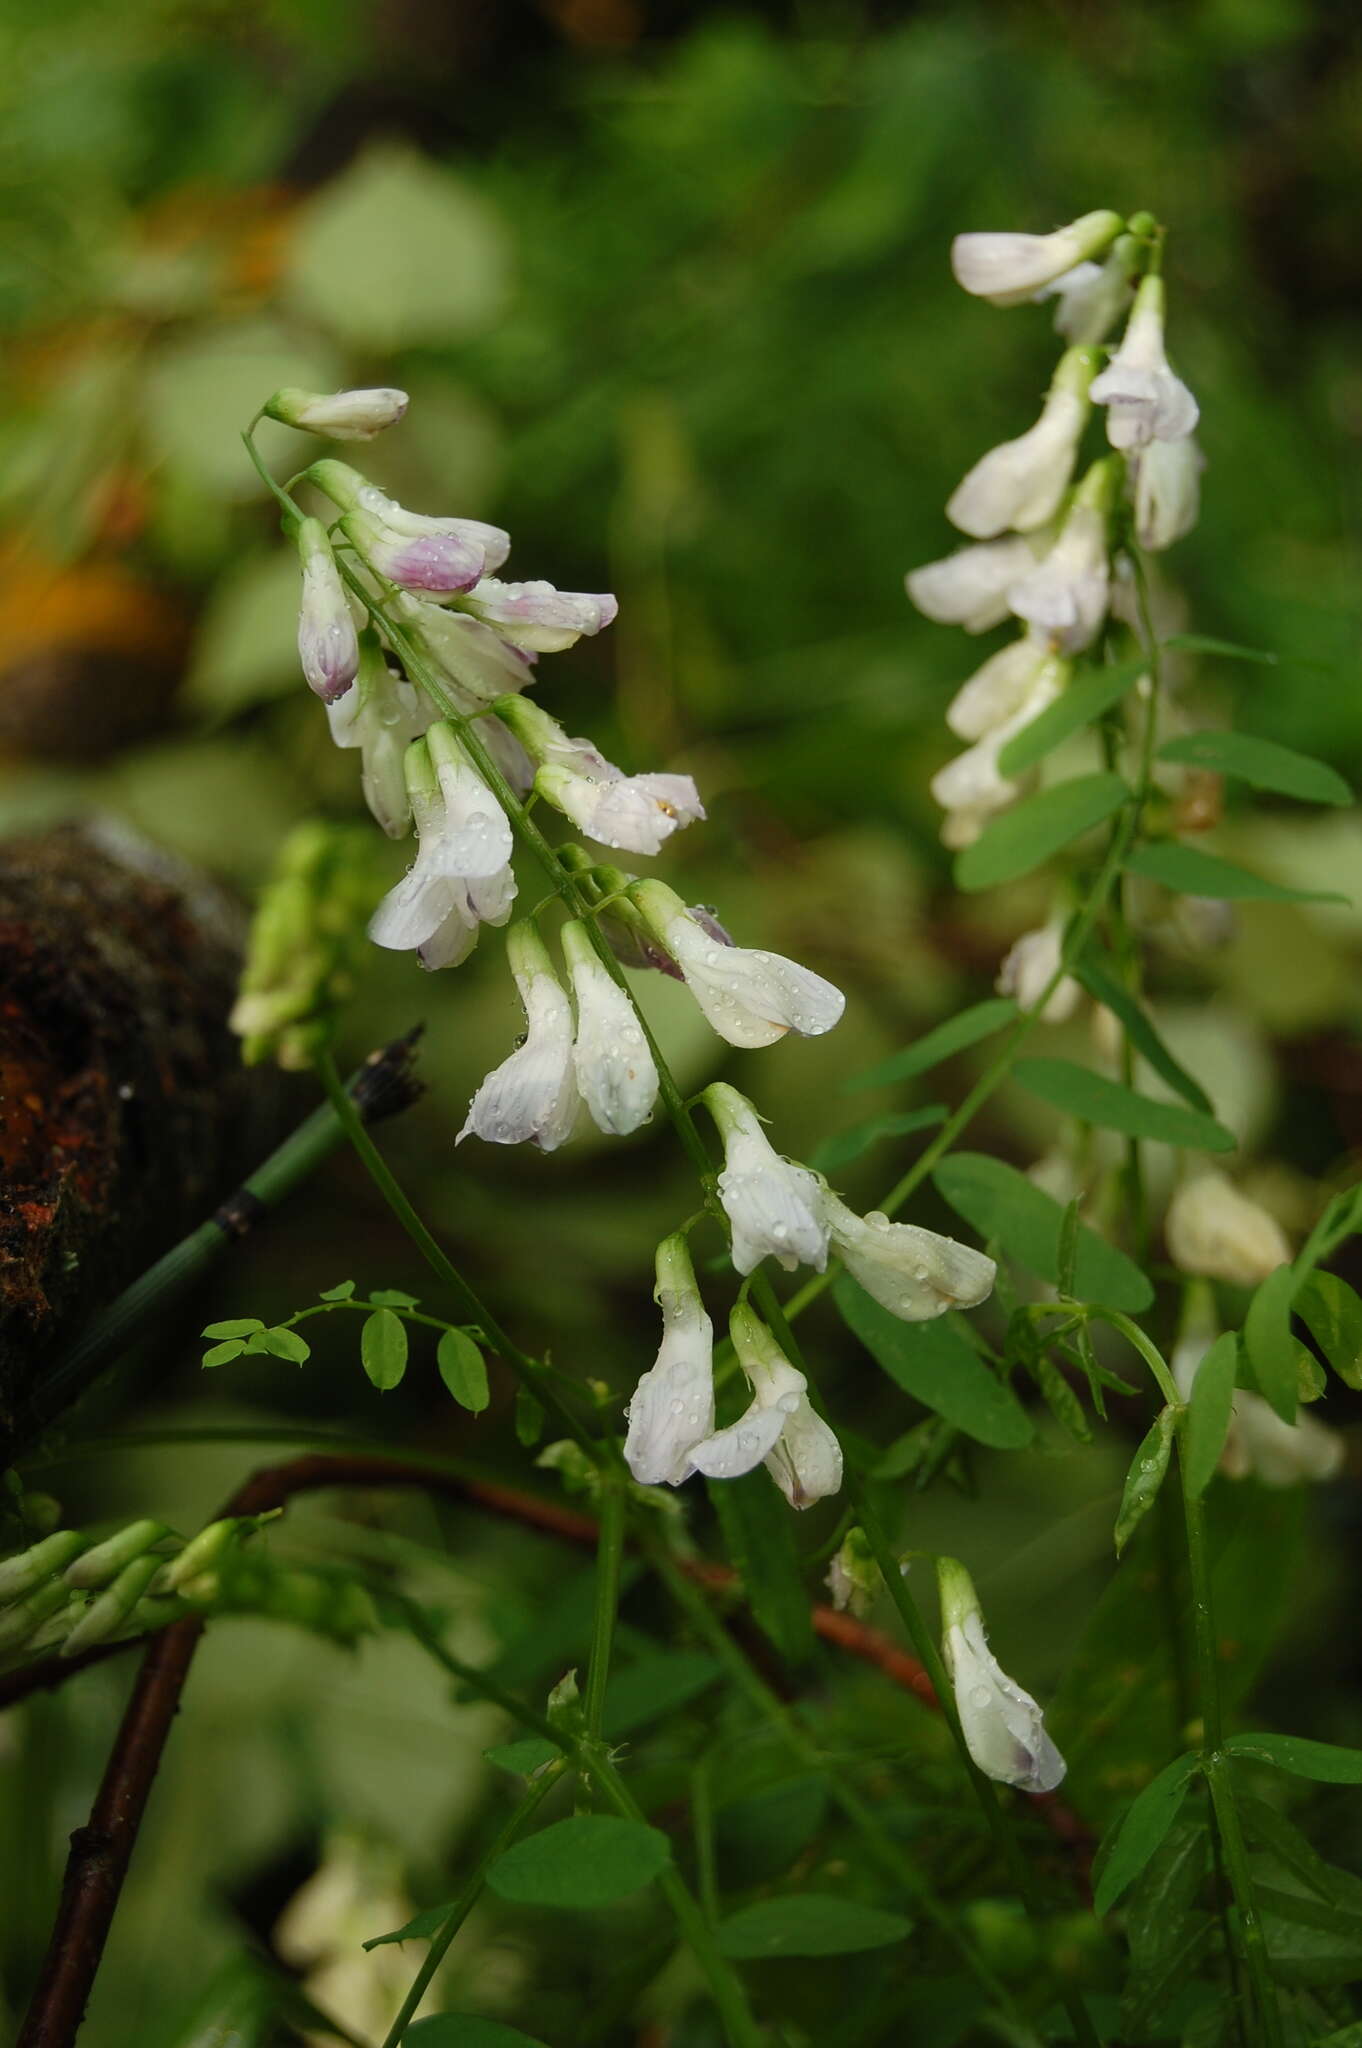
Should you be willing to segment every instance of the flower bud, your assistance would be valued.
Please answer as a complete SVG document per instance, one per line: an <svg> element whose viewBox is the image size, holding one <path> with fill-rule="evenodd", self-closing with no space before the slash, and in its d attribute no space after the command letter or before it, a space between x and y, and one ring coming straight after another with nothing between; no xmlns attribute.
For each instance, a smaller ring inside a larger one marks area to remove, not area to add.
<svg viewBox="0 0 1362 2048"><path fill-rule="evenodd" d="M597 1127L608 1134L628 1135L651 1118L660 1083L653 1057L630 1000L596 954L584 925L574 920L564 925L560 935L577 1009L577 1024L573 1047L573 1061L578 1089Z"/></svg>
<svg viewBox="0 0 1362 2048"><path fill-rule="evenodd" d="M82 1590L101 1587L113 1580L126 1566L171 1533L166 1524L144 1518L129 1524L101 1543L86 1550L67 1567L65 1576L68 1586Z"/></svg>
<svg viewBox="0 0 1362 2048"><path fill-rule="evenodd" d="M303 519L297 528L296 541L302 566L302 592L298 630L298 652L305 679L316 695L329 704L350 689L359 667L358 634L325 529L317 519Z"/></svg>
<svg viewBox="0 0 1362 2048"><path fill-rule="evenodd" d="M457 601L458 607L495 629L505 641L532 652L558 652L570 648L581 636L593 636L612 623L619 609L614 595L561 592L545 580L516 583L484 578Z"/></svg>
<svg viewBox="0 0 1362 2048"><path fill-rule="evenodd" d="M999 994L1013 996L1024 1011L1032 1010L1060 968L1063 938L1063 920L1053 920L1042 927L1024 934L1015 942L1001 963L995 986ZM1082 986L1067 973L1058 982L1040 1014L1044 1023L1060 1023L1072 1016L1082 997Z"/></svg>
<svg viewBox="0 0 1362 2048"><path fill-rule="evenodd" d="M331 1036L342 1004L352 992L366 958L365 927L376 889L369 837L364 831L313 820L294 828L280 849L273 878L264 887L251 927L239 991L229 1019L231 1029L243 1038L243 1058L250 1065L271 1057L290 1072L309 1068Z"/></svg>
<svg viewBox="0 0 1362 2048"><path fill-rule="evenodd" d="M824 1187L812 1171L777 1154L766 1138L752 1103L726 1083L711 1084L701 1097L718 1127L725 1148L725 1165L718 1178L718 1192L732 1230L732 1263L739 1274L747 1275L768 1255L790 1272L802 1261L822 1272L827 1262L828 1232L822 1213Z"/></svg>
<svg viewBox="0 0 1362 2048"><path fill-rule="evenodd" d="M942 1613L943 1655L954 1692L956 1708L968 1752L979 1770L992 1779L1033 1793L1053 1791L1065 1776L1066 1764L1045 1729L1042 1712L1036 1701L1004 1673L987 1645L980 1607L969 1575L957 1559L941 1557L937 1564Z"/></svg>
<svg viewBox="0 0 1362 2048"><path fill-rule="evenodd" d="M68 1607L75 1613L79 1608L79 1598L60 1576L47 1580L33 1589L24 1600L6 1607L0 1614L0 1654L12 1652L29 1642L46 1621Z"/></svg>
<svg viewBox="0 0 1362 2048"><path fill-rule="evenodd" d="M132 1559L118 1574L89 1604L66 1636L59 1653L64 1658L74 1657L120 1630L160 1569L161 1559L144 1555Z"/></svg>
<svg viewBox="0 0 1362 2048"><path fill-rule="evenodd" d="M681 1485L695 1469L690 1452L714 1431L712 1328L698 1290L684 1236L678 1234L664 1240L657 1249L655 1298L663 1314L663 1338L654 1365L640 1377L627 1409L628 1426L624 1454L632 1476L639 1484Z"/></svg>
<svg viewBox="0 0 1362 2048"><path fill-rule="evenodd" d="M1098 209L1047 235L999 232L973 232L955 236L951 252L952 269L958 283L969 292L1003 308L1024 303L1080 263L1102 253L1122 230L1122 219L1112 211Z"/></svg>
<svg viewBox="0 0 1362 2048"><path fill-rule="evenodd" d="M277 390L262 410L265 415L292 427L340 441L368 440L402 420L410 403L405 392L392 388L362 388L345 390L331 394L318 394L292 386Z"/></svg>
<svg viewBox="0 0 1362 2048"><path fill-rule="evenodd" d="M1281 1227L1267 1211L1241 1193L1219 1170L1206 1170L1181 1183L1170 1203L1165 1222L1165 1236L1170 1257L1184 1272L1251 1288L1291 1257L1290 1246Z"/></svg>
<svg viewBox="0 0 1362 2048"><path fill-rule="evenodd" d="M22 1598L67 1567L71 1560L84 1550L86 1539L79 1531L59 1530L23 1551L0 1562L0 1607Z"/></svg>

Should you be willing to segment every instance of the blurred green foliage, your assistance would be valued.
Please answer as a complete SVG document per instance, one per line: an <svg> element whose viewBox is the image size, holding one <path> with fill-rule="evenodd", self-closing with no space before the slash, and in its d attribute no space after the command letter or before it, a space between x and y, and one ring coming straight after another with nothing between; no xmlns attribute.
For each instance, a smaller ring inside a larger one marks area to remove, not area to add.
<svg viewBox="0 0 1362 2048"><path fill-rule="evenodd" d="M1148 207L1168 222L1177 361L1203 400L1204 519L1168 563L1170 617L1280 655L1280 668L1181 662L1187 701L1357 772L1362 280L1356 213L1362 51L1345 11L1288 0L798 10L464 9L295 0L240 6L3 1L0 302L11 364L0 412L0 696L8 695L0 812L7 824L108 807L253 892L299 815L358 813L351 758L332 751L292 653L295 573L236 436L274 385L394 381L413 393L408 423L359 459L412 506L499 519L514 535L511 573L620 594L619 625L540 674L543 702L629 767L683 766L700 780L712 821L670 848L662 872L736 932L809 960L853 994L836 1036L766 1055L759 1086L783 1148L798 1154L871 1113L936 1100L943 1076L842 1100L841 1082L988 987L1001 950L1048 902L1035 880L964 902L951 893L926 780L951 750L940 713L969 656L906 605L903 570L952 546L941 504L977 453L1029 421L1054 353L1046 312L997 313L954 290L945 250L961 227L1045 228L1091 206ZM176 2048L205 1974L267 1928L335 1819L398 1841L421 1901L440 1897L490 1798L477 1751L497 1724L466 1707L451 1740L446 1689L399 1646L343 1652L229 1622L204 1657L151 1820L85 2039ZM469 1091L519 1028L498 953L427 983L405 957L375 960L349 1023L353 1054L425 1017L428 1100L384 1141L436 1224L527 1339L622 1389L651 1353L648 1254L693 1201L665 1130L534 1159L452 1150ZM1049 1433L1034 1456L981 1462L983 1504L941 1485L911 1503L912 1541L972 1558L1004 1663L1060 1699L1083 1808L1098 1822L1177 1742L1177 1678L1111 1590L1076 1658L1071 1653L1104 1585L1122 1452ZM1245 905L1233 944L1213 957L1163 945L1161 1025L1234 1128L1269 1161L1279 1212L1308 1223L1313 1176L1339 1176L1358 1145L1358 912ZM523 1471L504 1386L474 1438L427 1370L380 1397L329 1328L305 1371L263 1360L202 1385L192 1333L212 1314L285 1315L350 1270L363 1286L423 1283L357 1174L342 1166L148 1352L149 1422L348 1422L369 1433L423 1432ZM544 1687L584 1649L590 1573L524 1534L411 1505L374 1541L456 1549L440 1580L473 1656L499 1657L508 1683ZM1277 1613L1292 1615L1276 1683L1300 1707L1292 1671L1319 1677L1310 1732L1355 1741L1362 1727L1339 1630L1349 1509L1303 1579L1292 1516L1249 1489L1225 1516L1247 1686ZM62 1845L106 1742L118 1686L106 1673L41 1704L7 1735L19 1766L0 1806L0 1857L25 1878L0 1945L12 2000L39 1954ZM944 1829L957 1866L979 1854L951 1799L940 1731L872 1677L839 1665L822 1739L854 1751L905 1840ZM473 1947L466 1993L562 2042L600 1990L596 1957L539 1924ZM142 1508L195 1527L255 1453L200 1446L45 1474L82 1517ZM785 1868L822 1824L816 1784L777 1785L779 1810L754 1818L761 1740L730 1703L716 1749L734 1775L718 1838L733 1867ZM1293 883L1362 892L1359 822L1259 801L1238 815L1257 865ZM821 1322L813 1353L839 1414L885 1445L918 1411ZM829 2030L854 1978L865 2022L905 2023L877 1959L791 1971L780 2009ZM749 1068L705 1034L669 983L648 1000L686 1086ZM1009 1088L970 1141L1027 1165L1054 1135L1054 1115ZM701 1698L638 1761L650 1799L681 1797ZM970 2022L925 1984L914 2039L963 2040ZM1124 1713L1116 1777L1089 1773L1081 1729ZM895 1173L882 1145L838 1177L867 1202ZM310 446L271 426L261 442L284 475ZM657 1617L625 1608L630 1656L656 1650ZM1357 1862L1355 1800L1329 1847ZM163 613L184 626L188 673L168 653ZM957 1091L978 1067L972 1050L945 1071ZM98 655L103 704L75 685Z"/></svg>

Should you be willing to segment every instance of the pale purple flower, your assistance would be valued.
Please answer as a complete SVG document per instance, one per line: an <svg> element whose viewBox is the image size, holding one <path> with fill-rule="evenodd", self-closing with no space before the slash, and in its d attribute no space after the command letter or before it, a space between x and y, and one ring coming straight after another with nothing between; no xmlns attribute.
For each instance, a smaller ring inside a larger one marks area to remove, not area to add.
<svg viewBox="0 0 1362 2048"><path fill-rule="evenodd" d="M596 635L616 618L619 606L614 595L562 592L546 581L504 582L485 577L458 599L458 607L493 627L506 641L532 652L559 652L571 647L580 637Z"/></svg>
<svg viewBox="0 0 1362 2048"><path fill-rule="evenodd" d="M324 527L315 518L301 521L296 536L302 571L302 590L298 630L299 659L308 685L324 702L332 703L352 687L360 663L357 630Z"/></svg>

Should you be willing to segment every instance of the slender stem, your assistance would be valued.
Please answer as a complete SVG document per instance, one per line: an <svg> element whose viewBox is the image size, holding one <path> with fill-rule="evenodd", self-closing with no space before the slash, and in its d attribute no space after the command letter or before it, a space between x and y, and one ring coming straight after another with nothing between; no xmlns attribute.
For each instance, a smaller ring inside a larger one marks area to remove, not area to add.
<svg viewBox="0 0 1362 2048"><path fill-rule="evenodd" d="M712 1755L707 1750L696 1763L691 1773L691 1824L695 1844L697 1879L701 1905L711 1926L717 1925L720 1915L720 1904L715 1847L712 1766Z"/></svg>
<svg viewBox="0 0 1362 2048"><path fill-rule="evenodd" d="M887 1589L918 1656L930 1678L942 1712L956 1744L976 1798L1008 1874L1011 1885L1029 1917L1041 1925L1045 1917L1030 1871L993 1783L979 1769L969 1751L955 1703L954 1693L935 1642L908 1587L879 1515L864 1488L854 1479L848 1489ZM1100 2048L1099 2038L1081 1993L1065 1985L1059 1992L1081 2048Z"/></svg>
<svg viewBox="0 0 1362 2048"><path fill-rule="evenodd" d="M625 1530L625 1497L621 1477L611 1469L603 1473L594 1601L592 1637L584 1710L587 1736L592 1743L600 1741L612 1646L618 1611Z"/></svg>
<svg viewBox="0 0 1362 2048"><path fill-rule="evenodd" d="M1179 1459L1192 1586L1192 1600L1203 1728L1202 1760L1236 1913L1237 1928L1226 1925L1227 1948L1232 1948L1237 1933L1257 2010L1264 2048L1282 2048L1280 2009L1260 1919L1255 1906L1252 1877L1235 1799L1229 1760L1223 1753L1223 1720L1209 1558L1202 1503L1191 1487L1180 1440Z"/></svg>
<svg viewBox="0 0 1362 2048"><path fill-rule="evenodd" d="M548 1764L531 1783L525 1795L475 1867L435 1935L399 2011L380 2048L398 2048L407 2027L416 2014L430 1984L454 1940L482 1892L489 1867L513 1841L564 1774L564 1764Z"/></svg>
<svg viewBox="0 0 1362 2048"><path fill-rule="evenodd" d="M413 1206L370 1137L343 1088L329 1053L318 1057L317 1070L345 1134L386 1202L429 1266L456 1297L521 1384L552 1409L577 1442L595 1456L594 1445L576 1416L556 1392L542 1363L519 1348L446 1255Z"/></svg>

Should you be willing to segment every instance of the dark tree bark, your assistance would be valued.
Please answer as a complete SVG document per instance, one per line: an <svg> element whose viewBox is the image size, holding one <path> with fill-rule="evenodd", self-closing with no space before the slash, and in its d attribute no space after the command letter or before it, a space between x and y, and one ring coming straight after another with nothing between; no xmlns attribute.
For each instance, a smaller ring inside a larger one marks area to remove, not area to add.
<svg viewBox="0 0 1362 2048"><path fill-rule="evenodd" d="M115 824L98 823L0 843L0 1433L12 1419L56 1342L225 1197L267 1140L273 1084L245 1071L226 1021L240 963L243 914L219 889Z"/></svg>

